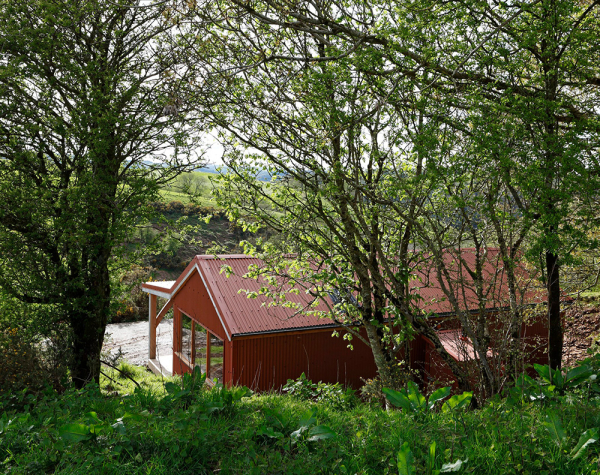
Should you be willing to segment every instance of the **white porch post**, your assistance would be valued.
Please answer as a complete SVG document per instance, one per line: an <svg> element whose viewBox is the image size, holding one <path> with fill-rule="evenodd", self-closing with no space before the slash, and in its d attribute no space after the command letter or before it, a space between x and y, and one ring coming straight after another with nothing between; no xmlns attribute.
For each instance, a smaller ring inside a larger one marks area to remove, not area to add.
<svg viewBox="0 0 600 475"><path fill-rule="evenodd" d="M149 359L151 360L156 359L156 332L157 300L157 296L149 293Z"/></svg>

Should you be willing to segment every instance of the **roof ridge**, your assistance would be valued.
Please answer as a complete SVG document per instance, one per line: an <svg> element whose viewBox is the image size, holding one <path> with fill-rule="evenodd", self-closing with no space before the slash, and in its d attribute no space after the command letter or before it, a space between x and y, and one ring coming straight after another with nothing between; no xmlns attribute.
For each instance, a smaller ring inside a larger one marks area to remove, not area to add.
<svg viewBox="0 0 600 475"><path fill-rule="evenodd" d="M238 259L250 259L261 260L257 257L251 256L243 254L221 254L219 255L196 255L194 259L203 260L217 260Z"/></svg>

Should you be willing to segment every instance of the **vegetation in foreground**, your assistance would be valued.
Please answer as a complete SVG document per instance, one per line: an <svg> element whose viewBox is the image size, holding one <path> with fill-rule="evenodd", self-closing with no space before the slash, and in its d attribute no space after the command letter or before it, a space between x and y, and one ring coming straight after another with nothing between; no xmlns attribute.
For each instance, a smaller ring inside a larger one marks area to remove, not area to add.
<svg viewBox="0 0 600 475"><path fill-rule="evenodd" d="M139 380L139 389L119 371L107 370L100 387L91 384L80 390L71 389L60 395L50 390L37 396L22 392L2 399L0 410L0 466L4 473L125 474L271 473L436 474L441 472L523 474L600 474L600 456L597 427L600 423L600 399L594 391L592 378L580 382L575 389L567 384L560 388L537 381L537 389L525 386L505 399L493 398L481 410L473 411L429 398L434 409L425 404L422 410L385 411L379 405L361 402L356 396L338 386L313 385L304 378L290 383L286 394L253 394L246 388L207 388L202 374L188 375L182 379L162 379L136 367L122 365L121 370Z"/></svg>

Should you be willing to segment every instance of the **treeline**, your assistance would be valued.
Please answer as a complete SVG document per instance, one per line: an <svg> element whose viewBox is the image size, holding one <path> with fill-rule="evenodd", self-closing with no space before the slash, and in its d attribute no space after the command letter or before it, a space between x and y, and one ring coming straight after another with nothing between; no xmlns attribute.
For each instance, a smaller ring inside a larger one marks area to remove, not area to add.
<svg viewBox="0 0 600 475"><path fill-rule="evenodd" d="M332 3L312 2L250 4L236 1L161 2L150 5L104 0L29 2L18 0L0 5L0 248L0 285L4 293L32 308L52 308L53 319L67 324L71 337L73 381L80 386L99 377L103 333L111 311L115 269L123 265L139 224L147 225L163 188L182 174L202 166L203 137L210 132L222 143L227 171L213 191L219 204L242 230L268 229L279 238L247 244L245 251L259 253L266 265L257 273L305 286L314 297L327 300L333 291L343 296L332 315L351 330L361 323L374 356L382 380L395 381L396 355L416 333L430 339L463 390L474 389L467 369L447 352L426 312L415 300L415 268L425 269L441 284L446 299L474 348L481 393L490 398L523 370L521 329L528 319L527 294L534 284L541 284L549 330L548 357L553 370L561 367L563 337L561 319L564 271L597 247L600 130L598 126L600 6L586 1L548 0L514 3L478 2L442 3L425 0ZM493 333L487 309L491 296L502 311L501 361L487 356ZM179 185L196 192L204 186L184 174ZM256 180L263 173L275 178L271 183ZM464 295L473 295L473 309L466 305ZM503 299L492 290L506 285ZM498 273L484 272L491 264Z"/></svg>

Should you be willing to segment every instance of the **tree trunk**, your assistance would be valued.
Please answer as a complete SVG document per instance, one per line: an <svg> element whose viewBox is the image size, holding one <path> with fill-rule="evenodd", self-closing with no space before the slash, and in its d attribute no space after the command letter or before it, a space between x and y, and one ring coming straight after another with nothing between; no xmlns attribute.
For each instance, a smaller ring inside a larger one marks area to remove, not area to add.
<svg viewBox="0 0 600 475"><path fill-rule="evenodd" d="M73 333L73 361L71 366L72 380L75 386L79 388L92 381L99 384L100 368L100 356L103 344L105 330L108 320L110 305L110 280L108 262L110 254L109 237L105 234L96 238L85 252L82 260L85 264L84 275L84 286L85 292L80 294L73 300L70 315L70 322ZM99 214L95 216L99 222L104 216Z"/></svg>
<svg viewBox="0 0 600 475"><path fill-rule="evenodd" d="M380 377L383 382L388 381L391 383L393 380L393 376L390 372L390 361L387 353L384 348L376 327L366 321L364 325L371 348L376 366Z"/></svg>
<svg viewBox="0 0 600 475"><path fill-rule="evenodd" d="M71 367L71 376L74 385L79 388L92 381L99 384L100 368L100 356L103 344L105 330L107 325L110 300L106 291L107 286L100 282L93 287L89 289L81 300L85 299L87 303L74 310L71 314L70 318L73 331L73 361ZM105 275L108 277L108 270Z"/></svg>
<svg viewBox="0 0 600 475"><path fill-rule="evenodd" d="M548 334L549 364L552 369L561 369L563 346L563 336L560 311L560 287L559 274L560 266L557 255L551 252L546 252L547 288L548 300L547 304L549 333Z"/></svg>
<svg viewBox="0 0 600 475"><path fill-rule="evenodd" d="M425 322L415 319L414 324L413 324L418 333L428 338L433 344L436 350L440 356L448 365L456 379L458 387L461 391L472 391L471 384L467 376L457 361L446 351L438 337L437 332ZM474 395L472 399L471 407L475 408L479 405Z"/></svg>

